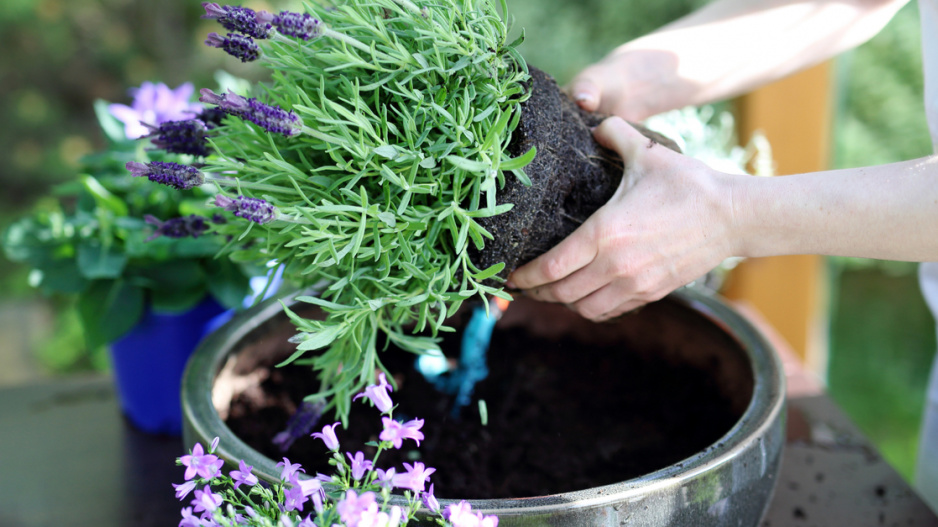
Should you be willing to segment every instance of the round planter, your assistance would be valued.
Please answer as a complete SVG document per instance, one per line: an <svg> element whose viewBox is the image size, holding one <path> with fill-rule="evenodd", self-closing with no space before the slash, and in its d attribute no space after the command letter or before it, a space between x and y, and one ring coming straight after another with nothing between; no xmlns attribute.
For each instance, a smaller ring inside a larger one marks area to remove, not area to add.
<svg viewBox="0 0 938 527"><path fill-rule="evenodd" d="M684 289L655 304L610 323L592 324L560 306L517 299L499 322L498 327L520 327L539 336L574 336L586 343L629 341L629 349L652 349L705 371L729 394L734 406L740 406L740 419L719 440L688 458L644 475L610 485L545 496L521 496L509 499L469 500L474 510L500 516L500 525L629 526L758 526L774 490L784 441L784 377L780 361L765 339L743 318L720 300ZM280 473L275 460L258 453L233 434L215 409L225 396L214 385L221 369L241 348L263 336L282 316L279 302L268 302L240 315L206 338L190 360L183 381L182 393L185 447L221 438L217 454L234 467L243 458L259 476L275 482ZM662 319L678 318L678 330L673 323L661 325ZM440 499L444 506L454 500Z"/></svg>
<svg viewBox="0 0 938 527"><path fill-rule="evenodd" d="M127 333L110 345L110 355L114 379L122 411L137 428L150 434L181 435L183 422L180 399L180 389L182 376L188 360L203 337L218 326L212 322L227 310L210 296L188 311L177 313L158 312L147 306L141 320Z"/></svg>

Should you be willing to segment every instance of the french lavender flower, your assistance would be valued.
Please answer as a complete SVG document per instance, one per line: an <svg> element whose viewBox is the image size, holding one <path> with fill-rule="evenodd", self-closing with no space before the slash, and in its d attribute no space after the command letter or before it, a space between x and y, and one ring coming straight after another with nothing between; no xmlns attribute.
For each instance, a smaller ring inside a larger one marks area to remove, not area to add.
<svg viewBox="0 0 938 527"><path fill-rule="evenodd" d="M233 199L220 194L215 197L215 205L233 213L236 216L261 224L269 223L275 219L277 215L275 207L262 199L243 196L239 195Z"/></svg>
<svg viewBox="0 0 938 527"><path fill-rule="evenodd" d="M214 19L227 29L257 39L265 39L269 37L272 29L270 22L266 21L253 10L248 8L237 6L221 6L217 3L203 2L202 6L207 13L200 18L207 19Z"/></svg>
<svg viewBox="0 0 938 527"><path fill-rule="evenodd" d="M151 131L147 136L156 147L171 153L186 154L203 157L210 154L209 145L207 139L207 127L202 121L195 119L176 121L167 121L156 126L145 123L143 124Z"/></svg>
<svg viewBox="0 0 938 527"><path fill-rule="evenodd" d="M394 487L412 490L416 492L423 492L425 489L425 482L429 481L429 477L436 470L433 468L427 468L422 462L416 462L412 465L405 463L403 464L407 472L396 474L393 478L392 483Z"/></svg>
<svg viewBox="0 0 938 527"><path fill-rule="evenodd" d="M280 133L288 137L300 133L303 128L302 120L295 112L285 110L277 106L265 104L254 98L249 99L236 94L230 90L225 94L217 94L209 89L201 89L200 102L217 105L223 111L249 121L272 133Z"/></svg>
<svg viewBox="0 0 938 527"><path fill-rule="evenodd" d="M201 443L196 443L193 448L191 454L179 457L181 464L187 467L184 477L187 481L192 479L197 475L205 479L210 479L218 473L225 462L212 454L205 454Z"/></svg>
<svg viewBox="0 0 938 527"><path fill-rule="evenodd" d="M307 435L312 428L317 424L325 407L325 401L321 400L315 401L304 401L289 419L285 430L275 435L272 441L283 452L289 449L296 439Z"/></svg>
<svg viewBox="0 0 938 527"><path fill-rule="evenodd" d="M191 215L173 218L163 221L151 215L144 215L145 222L156 227L154 231L145 241L150 241L158 237L163 236L174 239L189 237L197 238L206 232L210 228L204 217L197 215Z"/></svg>
<svg viewBox="0 0 938 527"><path fill-rule="evenodd" d="M211 32L204 43L209 46L222 49L230 55L244 62L249 62L259 59L261 52L259 47L251 37L246 36L235 33L228 33L223 37L217 33Z"/></svg>
<svg viewBox="0 0 938 527"><path fill-rule="evenodd" d="M353 456L352 454L347 452L346 455L350 460L351 472L352 478L357 481L362 479L367 471L373 467L372 461L364 459L364 455L360 450Z"/></svg>
<svg viewBox="0 0 938 527"><path fill-rule="evenodd" d="M212 107L204 109L196 115L196 119L202 122L209 131L221 125L224 118L228 114L222 110L216 107Z"/></svg>
<svg viewBox="0 0 938 527"><path fill-rule="evenodd" d="M307 41L315 39L322 35L322 22L308 14L283 11L273 17L271 22L281 34Z"/></svg>
<svg viewBox="0 0 938 527"><path fill-rule="evenodd" d="M130 90L133 100L130 106L122 104L109 104L108 109L110 114L125 124L125 134L128 139L137 139L148 134L148 129L141 123L152 123L158 125L168 121L180 120L189 118L202 110L202 105L189 102L194 92L194 86L190 83L183 84L175 89L171 89L163 83L156 84L144 81L141 86Z"/></svg>
<svg viewBox="0 0 938 527"><path fill-rule="evenodd" d="M311 434L312 437L321 439L329 450L334 451L338 451L339 447L339 443L334 429L341 423L337 422L323 427L322 432L319 432Z"/></svg>
<svg viewBox="0 0 938 527"><path fill-rule="evenodd" d="M151 181L163 184L181 190L187 190L205 183L203 174L196 168L172 162L161 162L157 161L146 163L131 161L124 165L134 177L146 177Z"/></svg>
<svg viewBox="0 0 938 527"><path fill-rule="evenodd" d="M401 448L403 439L412 439L416 441L419 447L420 441L424 439L424 436L420 429L425 421L421 419L416 419L403 423L397 421L387 417L383 417L382 421L384 428L379 435L380 441L390 441L396 450Z"/></svg>
<svg viewBox="0 0 938 527"><path fill-rule="evenodd" d="M207 484L202 490L196 489L195 492L195 497L192 501L193 509L194 512L206 512L210 513L215 511L222 503L223 499L221 495L212 492L210 487Z"/></svg>
<svg viewBox="0 0 938 527"><path fill-rule="evenodd" d="M246 464L244 460L239 460L239 469L230 472L230 475L234 482L233 488L237 489L240 485L244 484L250 487L256 485L258 482L258 478L252 473L253 467Z"/></svg>
<svg viewBox="0 0 938 527"><path fill-rule="evenodd" d="M394 391L388 382L385 375L382 371L379 375L379 384L375 385L370 385L365 388L364 392L355 396L352 400L356 400L362 397L368 398L380 412L385 413L392 409L393 403L387 391Z"/></svg>

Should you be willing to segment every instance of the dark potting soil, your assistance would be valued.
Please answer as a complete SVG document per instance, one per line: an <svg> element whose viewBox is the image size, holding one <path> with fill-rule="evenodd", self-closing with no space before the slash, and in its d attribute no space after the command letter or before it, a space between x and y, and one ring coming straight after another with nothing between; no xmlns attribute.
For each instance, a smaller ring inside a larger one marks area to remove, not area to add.
<svg viewBox="0 0 938 527"><path fill-rule="evenodd" d="M518 179L506 173L506 185L497 192L497 204L511 203L515 206L509 212L492 217L478 219L479 224L494 236L494 240L486 240L485 248L470 255L473 262L482 270L503 261L506 265L500 276L504 278L514 269L545 252L566 237L612 197L622 179L623 162L617 153L600 146L593 137L591 129L599 124L605 116L584 111L560 89L553 77L531 66L530 97L522 106L519 124L513 134L508 151L513 157L522 155L533 147L537 149L536 157L524 170L532 184L527 187ZM648 137L650 147L659 144L678 151L676 143L662 135L632 124Z"/></svg>
<svg viewBox="0 0 938 527"><path fill-rule="evenodd" d="M396 419L423 418L425 439L419 445L407 439L402 449L383 452L378 466L401 469L404 462L420 461L438 470L430 477L439 498L495 498L540 496L595 487L646 474L678 462L714 444L741 416L724 397L713 379L694 366L672 364L652 353L635 354L621 345L585 346L568 338L554 339L534 338L519 328L496 330L489 353L489 376L477 385L474 395L486 403L488 424L482 425L477 403L463 409L459 418L451 417L452 397L439 393L413 369L414 355L391 349L381 352L381 359L393 374L399 389L393 393ZM334 472L327 463L328 453L320 440L301 436L288 451L282 452L271 443L272 436L284 429L290 415L315 384L308 367L290 366L273 370L261 386L247 390L233 400L226 424L244 441L273 460L285 457L302 464L308 474ZM363 444L375 440L382 427L379 413L367 403L354 402L348 429L336 428L342 452L373 454L374 449ZM283 339L267 339L281 348L267 364L274 364L293 350ZM313 431L336 420L328 414ZM458 345L455 337L443 344L445 351Z"/></svg>

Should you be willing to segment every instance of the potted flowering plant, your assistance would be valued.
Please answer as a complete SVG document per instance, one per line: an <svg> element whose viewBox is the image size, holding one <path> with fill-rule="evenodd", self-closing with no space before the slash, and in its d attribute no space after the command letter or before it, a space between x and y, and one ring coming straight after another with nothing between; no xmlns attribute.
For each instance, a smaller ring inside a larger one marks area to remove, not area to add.
<svg viewBox="0 0 938 527"><path fill-rule="evenodd" d="M206 442L222 436L218 453L231 462L257 455L223 424L211 391L220 370L232 386L245 384L260 368L233 350L255 347L276 324L273 312L285 312L293 324L292 337L273 339L288 351L275 355L278 365L312 367L302 382L305 398L276 440L285 445L308 433L328 411L344 426L355 427L353 400L361 394L374 401L379 386L413 399L411 387L422 383L442 386L449 396L417 395L424 402L471 399L474 383L488 374L484 353L499 311L489 301L512 299L501 287L509 270L557 242L610 197L621 179L621 162L593 141L589 128L601 118L581 112L546 74L528 66L507 37L506 5L488 0L446 0L434 3L408 0L349 1L328 8L308 3L304 12L269 13L205 2L206 15L228 31L210 34L205 42L244 61L259 61L271 69L271 81L246 92L201 90L201 101L227 114L206 138L213 152L196 165L162 161L126 165L131 174L188 192L195 187L214 186L213 204L231 220L211 227L230 241L222 251L238 262L279 262L286 278L304 292L282 302L261 305L210 336L190 363L184 386L188 438ZM712 508L711 518L696 524L754 523L762 512L779 461L781 400L779 364L760 337L719 302L688 294L673 305L646 309L642 317L607 326L591 324L551 307L516 299L499 324L533 335L571 338L596 351L587 362L603 365L625 342L715 370L715 391L733 390L729 423L719 420L718 431L659 470L626 483L508 503L483 500L472 505L525 521L596 523L631 518L698 517ZM614 426L612 439L582 433L600 466L619 453ZM487 400L504 404L521 396L510 390L478 402L479 437L489 436ZM280 479L271 457L250 458L253 472L271 483ZM546 392L555 385L541 362L525 370L521 362L517 369L539 379L533 391ZM686 504L644 513L625 505L647 499ZM413 365L415 354L423 381L389 366L390 359ZM538 457L540 471L564 458L552 451ZM457 407L446 417L456 429L468 428ZM578 376L589 390L625 391ZM625 367L617 362L603 379L614 384ZM425 455L429 448L399 453L408 463ZM574 417L583 407L578 399L564 408ZM511 470L511 458L499 458L500 474ZM459 359L442 351L456 339ZM403 360L378 350L394 348L405 354ZM641 328L659 328L661 335L641 336ZM516 378L500 382L502 388L524 384ZM434 445L443 436L459 438L456 433L435 432ZM467 441L456 454L474 455ZM524 447L510 447L516 458L525 457ZM531 419L532 432L547 412ZM686 427L662 435L681 437ZM620 420L612 408L598 411ZM566 357L588 356L578 348Z"/></svg>
<svg viewBox="0 0 938 527"><path fill-rule="evenodd" d="M46 294L75 295L87 347L91 350L110 343L112 364L124 410L137 426L150 432L177 433L181 432L178 392L184 363L205 331L205 325L228 308L240 306L249 289L248 275L242 265L214 257L224 244L218 237L206 234L212 221L220 221L204 203L211 193L200 188L187 195L146 184L128 175L125 164L184 157L193 161L207 154L206 149L159 150L167 146L167 132L153 132L180 121L199 118L201 133L217 124L218 113L194 101L194 87L188 83L172 89L165 85L146 82L134 90L131 106L98 101L94 108L108 144L106 150L84 157L79 176L55 189L55 198L41 201L31 214L16 221L5 231L2 242L6 257L31 266L30 283ZM152 140L152 147L139 140L142 136Z"/></svg>

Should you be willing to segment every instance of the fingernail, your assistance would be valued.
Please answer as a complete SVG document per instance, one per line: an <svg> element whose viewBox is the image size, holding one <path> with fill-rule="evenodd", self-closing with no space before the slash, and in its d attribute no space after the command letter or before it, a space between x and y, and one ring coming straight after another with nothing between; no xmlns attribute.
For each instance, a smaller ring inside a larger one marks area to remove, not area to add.
<svg viewBox="0 0 938 527"><path fill-rule="evenodd" d="M505 282L505 286L510 289L517 289L517 287L515 283L509 279Z"/></svg>
<svg viewBox="0 0 938 527"><path fill-rule="evenodd" d="M579 92L574 95L574 100L577 102L585 102L590 101L592 100L592 96L590 93L586 92Z"/></svg>

